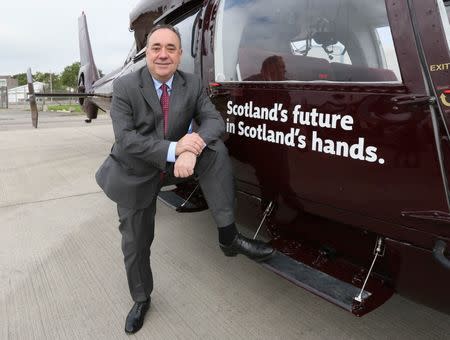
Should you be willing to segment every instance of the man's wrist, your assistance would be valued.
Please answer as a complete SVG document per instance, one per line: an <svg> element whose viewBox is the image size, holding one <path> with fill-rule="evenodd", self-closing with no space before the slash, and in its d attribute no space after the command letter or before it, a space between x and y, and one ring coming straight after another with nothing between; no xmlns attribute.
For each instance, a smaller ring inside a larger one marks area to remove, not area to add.
<svg viewBox="0 0 450 340"><path fill-rule="evenodd" d="M194 153L190 151L185 151L181 153L178 157L185 154L189 154L196 157L198 156Z"/></svg>

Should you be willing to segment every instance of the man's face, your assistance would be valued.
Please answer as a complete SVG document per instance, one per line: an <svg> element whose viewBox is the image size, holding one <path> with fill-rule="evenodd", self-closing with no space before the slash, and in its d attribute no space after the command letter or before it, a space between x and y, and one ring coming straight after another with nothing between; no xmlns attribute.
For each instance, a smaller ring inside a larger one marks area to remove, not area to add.
<svg viewBox="0 0 450 340"><path fill-rule="evenodd" d="M169 29L164 28L156 31L152 34L148 40L146 55L147 65L152 76L158 80L164 82L170 79L175 72L180 62L182 51L178 37L174 32Z"/></svg>

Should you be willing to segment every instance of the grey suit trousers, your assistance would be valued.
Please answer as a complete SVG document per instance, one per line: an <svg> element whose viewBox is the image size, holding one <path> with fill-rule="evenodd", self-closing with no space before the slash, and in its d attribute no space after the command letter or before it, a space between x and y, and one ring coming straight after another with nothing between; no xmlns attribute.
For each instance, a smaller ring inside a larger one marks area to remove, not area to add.
<svg viewBox="0 0 450 340"><path fill-rule="evenodd" d="M154 231L157 195L156 194L150 205L143 209L131 209L118 205L118 211L120 224L119 229L122 235L122 248L130 292L133 300L137 302L144 301L149 297L153 289L153 278L150 263L150 249L154 236ZM231 165L227 150L222 141L218 139L215 146L215 151L207 147L197 159L194 175L198 180L217 227L224 227L234 223L234 183ZM180 179L173 177L173 164L168 163L166 175L161 183L160 187L177 183Z"/></svg>

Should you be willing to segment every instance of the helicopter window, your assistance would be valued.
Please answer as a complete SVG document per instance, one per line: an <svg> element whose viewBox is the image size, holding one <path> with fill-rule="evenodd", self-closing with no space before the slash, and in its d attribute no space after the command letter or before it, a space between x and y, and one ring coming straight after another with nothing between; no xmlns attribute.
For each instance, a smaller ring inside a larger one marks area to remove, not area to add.
<svg viewBox="0 0 450 340"><path fill-rule="evenodd" d="M134 41L128 55L127 56L126 61L125 59L124 65L128 64L133 59L137 52L136 49L136 44Z"/></svg>
<svg viewBox="0 0 450 340"><path fill-rule="evenodd" d="M450 1L440 1L442 2L438 2L438 5L444 30L447 39L447 43L449 50L450 48L450 22L449 24L450 16Z"/></svg>
<svg viewBox="0 0 450 340"><path fill-rule="evenodd" d="M215 34L215 69L216 81L328 81L351 82L399 82L401 77L384 1L362 0L287 0L275 3L270 0L222 0L218 9Z"/></svg>
<svg viewBox="0 0 450 340"><path fill-rule="evenodd" d="M382 26L376 28L374 32L376 39L378 45L377 50L379 53L380 63L384 69L392 70L395 74L397 78L401 79L400 72L391 31L389 26Z"/></svg>
<svg viewBox="0 0 450 340"><path fill-rule="evenodd" d="M179 31L181 36L181 42L183 51L179 67L180 70L191 73L194 73L194 59L190 52L193 28L194 21L197 15L198 10L193 13L181 21L174 25Z"/></svg>
<svg viewBox="0 0 450 340"><path fill-rule="evenodd" d="M314 40L309 43L306 39L301 41L292 41L291 44L292 53L295 55L303 55L305 50L309 49L308 54L309 56L319 58L326 59L330 59L336 62L351 64L351 61L346 48L341 42L336 42L336 44L332 45L328 50L324 50L321 45L315 42Z"/></svg>

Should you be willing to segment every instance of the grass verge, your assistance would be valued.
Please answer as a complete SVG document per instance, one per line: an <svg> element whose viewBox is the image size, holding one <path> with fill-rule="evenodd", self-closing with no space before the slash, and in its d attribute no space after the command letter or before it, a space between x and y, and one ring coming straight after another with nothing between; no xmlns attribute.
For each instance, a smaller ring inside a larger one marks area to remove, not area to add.
<svg viewBox="0 0 450 340"><path fill-rule="evenodd" d="M63 105L48 105L47 108L48 111L65 112L82 112L81 109L82 108L78 105L72 105L67 104Z"/></svg>

